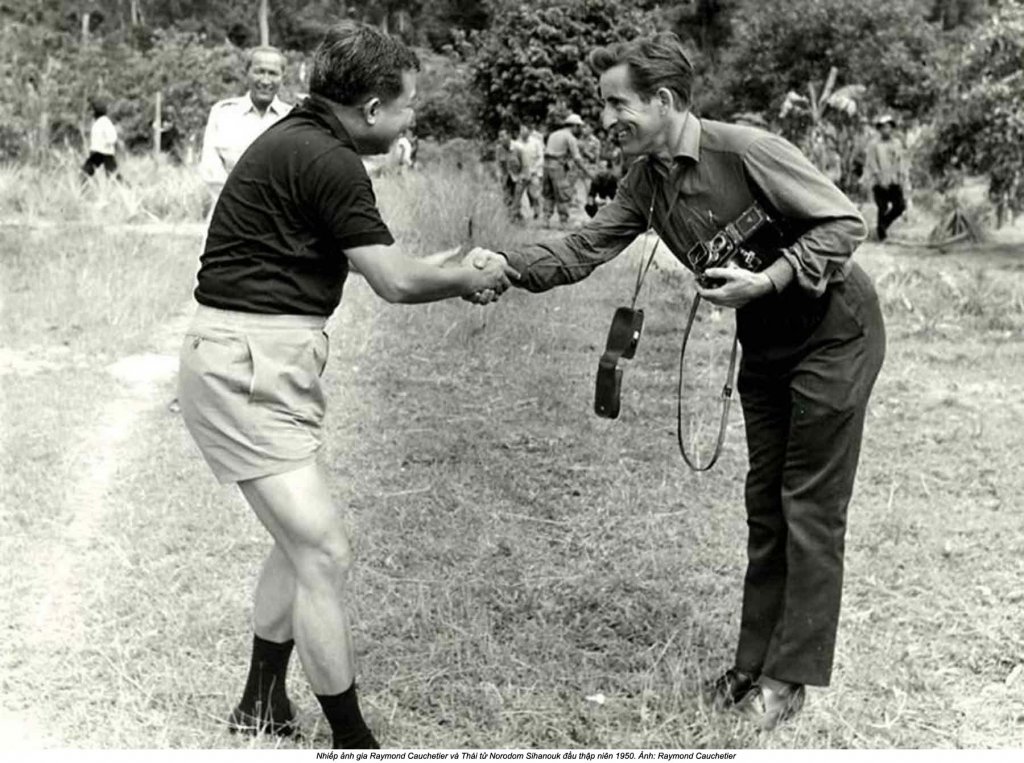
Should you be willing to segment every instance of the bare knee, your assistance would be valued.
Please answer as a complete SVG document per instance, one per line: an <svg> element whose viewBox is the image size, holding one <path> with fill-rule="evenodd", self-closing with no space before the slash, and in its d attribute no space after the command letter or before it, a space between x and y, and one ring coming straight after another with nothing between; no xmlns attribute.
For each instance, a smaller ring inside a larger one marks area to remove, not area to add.
<svg viewBox="0 0 1024 763"><path fill-rule="evenodd" d="M339 590L344 587L352 561L351 549L344 533L339 530L323 537L317 544L296 549L294 562L298 584L306 588Z"/></svg>

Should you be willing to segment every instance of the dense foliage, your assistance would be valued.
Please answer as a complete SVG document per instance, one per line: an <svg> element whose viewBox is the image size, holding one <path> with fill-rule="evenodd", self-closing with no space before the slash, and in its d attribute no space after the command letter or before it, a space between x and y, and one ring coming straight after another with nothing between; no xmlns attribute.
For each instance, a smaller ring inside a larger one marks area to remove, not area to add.
<svg viewBox="0 0 1024 763"><path fill-rule="evenodd" d="M925 114L933 105L939 88L932 56L939 46L938 28L925 20L916 0L861 0L853 4L845 0L764 0L746 5L744 13L735 19L731 46L725 57L725 87L734 111L776 111L789 91L805 92L809 82L821 85L831 66L837 67L841 84L863 83L869 86L868 97L880 107L894 109L912 118Z"/></svg>
<svg viewBox="0 0 1024 763"><path fill-rule="evenodd" d="M563 116L572 110L595 122L599 113L596 79L586 62L587 53L595 47L654 30L654 16L625 0L540 0L532 3L509 3L497 7L490 27L474 38L478 48L472 60L474 82L484 101L481 117L490 131L522 120L543 125L553 114Z"/></svg>
<svg viewBox="0 0 1024 763"><path fill-rule="evenodd" d="M1024 57L1024 4L1009 4L981 28L965 48L938 111L935 127L936 134L932 157L933 168L937 173L963 172L987 175L990 181L990 195L994 201L1024 210Z"/></svg>

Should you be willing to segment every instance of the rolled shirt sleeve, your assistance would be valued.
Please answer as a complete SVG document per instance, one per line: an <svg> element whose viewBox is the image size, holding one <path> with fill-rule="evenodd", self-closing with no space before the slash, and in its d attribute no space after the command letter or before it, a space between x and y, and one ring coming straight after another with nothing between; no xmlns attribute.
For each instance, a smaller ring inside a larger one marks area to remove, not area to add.
<svg viewBox="0 0 1024 763"><path fill-rule="evenodd" d="M795 270L795 279L801 288L815 295L823 294L834 273L846 269L849 259L859 244L866 238L867 230L863 219L855 205L794 146L778 136L766 135L750 144L743 156L744 168L772 206L783 216L794 220L813 221L817 223L782 253Z"/></svg>
<svg viewBox="0 0 1024 763"><path fill-rule="evenodd" d="M620 186L616 197L606 205L580 230L556 240L532 245L513 251L501 251L511 266L521 274L515 285L532 292L541 292L557 286L570 284L583 280L599 266L621 253L635 238L646 230L646 211L638 204L627 178Z"/></svg>

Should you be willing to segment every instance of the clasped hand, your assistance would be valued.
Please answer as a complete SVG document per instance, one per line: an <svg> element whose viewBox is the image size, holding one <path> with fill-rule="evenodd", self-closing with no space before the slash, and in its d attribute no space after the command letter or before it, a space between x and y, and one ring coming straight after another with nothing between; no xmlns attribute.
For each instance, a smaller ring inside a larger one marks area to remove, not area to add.
<svg viewBox="0 0 1024 763"><path fill-rule="evenodd" d="M707 268L703 275L709 278L726 282L714 288L697 287L697 291L702 298L717 306L731 308L740 308L748 303L769 293L775 288L771 280L764 272L757 273L737 267Z"/></svg>
<svg viewBox="0 0 1024 763"><path fill-rule="evenodd" d="M461 298L475 304L485 305L495 301L510 287L513 280L519 279L519 273L510 266L504 256L490 250L478 247L474 247L464 254L458 262L458 266L464 268L472 268L474 272L472 282L471 291ZM438 267L444 267L461 256L462 248L457 247L420 258L425 262Z"/></svg>
<svg viewBox="0 0 1024 763"><path fill-rule="evenodd" d="M497 277L496 282L472 293L463 297L464 300L475 304L484 305L494 302L511 286L511 281L519 278L519 273L510 267L505 257L493 251L479 247L475 247L467 253L462 261L462 266L472 266L484 273L491 274Z"/></svg>

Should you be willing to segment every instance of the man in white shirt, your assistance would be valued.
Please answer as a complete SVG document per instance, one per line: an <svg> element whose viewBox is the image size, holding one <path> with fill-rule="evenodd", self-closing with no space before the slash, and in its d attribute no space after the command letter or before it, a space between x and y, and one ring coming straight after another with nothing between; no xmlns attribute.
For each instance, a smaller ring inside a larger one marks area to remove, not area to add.
<svg viewBox="0 0 1024 763"><path fill-rule="evenodd" d="M118 137L116 129L113 123L107 115L108 104L104 98L94 97L90 102L94 117L94 121L90 131L89 154L82 168L85 175L91 177L99 166L104 167L107 175L119 179L115 155Z"/></svg>
<svg viewBox="0 0 1024 763"><path fill-rule="evenodd" d="M247 71L248 91L245 95L221 100L212 107L204 134L199 173L209 189L215 203L230 171L254 139L291 110L292 106L276 97L284 77L285 56L277 49L266 45L250 51Z"/></svg>
<svg viewBox="0 0 1024 763"><path fill-rule="evenodd" d="M513 197L512 211L514 220L522 220L521 204L524 193L527 195L533 218L538 220L541 215L541 188L543 173L543 138L537 133L533 132L526 123L520 123L518 135L511 143L511 150L518 158L518 171Z"/></svg>

